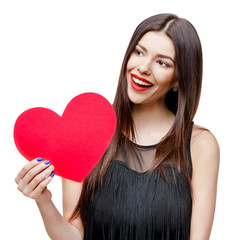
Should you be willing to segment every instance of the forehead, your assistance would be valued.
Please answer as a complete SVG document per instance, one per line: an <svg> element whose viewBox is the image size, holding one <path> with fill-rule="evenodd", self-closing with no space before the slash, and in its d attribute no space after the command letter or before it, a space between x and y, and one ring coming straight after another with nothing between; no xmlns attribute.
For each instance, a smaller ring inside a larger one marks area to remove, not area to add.
<svg viewBox="0 0 240 240"><path fill-rule="evenodd" d="M140 44L147 49L147 51L151 54L160 54L167 55L174 59L175 59L175 49L172 41L164 32L156 31L150 31L146 33L145 33L141 39L139 41Z"/></svg>

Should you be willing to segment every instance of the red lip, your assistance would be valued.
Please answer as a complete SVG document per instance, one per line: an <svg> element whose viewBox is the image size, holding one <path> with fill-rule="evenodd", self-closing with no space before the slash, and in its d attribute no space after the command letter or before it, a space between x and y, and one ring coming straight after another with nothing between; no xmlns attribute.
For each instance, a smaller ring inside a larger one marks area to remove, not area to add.
<svg viewBox="0 0 240 240"><path fill-rule="evenodd" d="M147 87L142 86L138 85L133 81L133 77L138 79L142 81L152 85L152 83L147 80L143 78L141 78L138 76L134 74L130 74L131 77L130 78L131 85L134 90L139 91L145 91L149 89L150 87L151 89L151 86Z"/></svg>
<svg viewBox="0 0 240 240"><path fill-rule="evenodd" d="M140 77L139 76L132 73L131 74L133 77L138 79L142 81L152 85L152 83L144 78Z"/></svg>

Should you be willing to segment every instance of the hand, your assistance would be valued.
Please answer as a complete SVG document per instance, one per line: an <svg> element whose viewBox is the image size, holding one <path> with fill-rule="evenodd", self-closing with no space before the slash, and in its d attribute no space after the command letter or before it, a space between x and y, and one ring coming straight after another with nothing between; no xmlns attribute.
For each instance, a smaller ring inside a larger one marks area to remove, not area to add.
<svg viewBox="0 0 240 240"><path fill-rule="evenodd" d="M51 196L52 196L51 192L47 189L47 185L50 183L53 178L54 174L54 173L51 172L54 170L54 166L49 164L51 163L47 160L43 161L42 158L38 158L31 161L22 168L22 169L17 176L15 180L15 181L18 185L18 190L24 194L26 196L33 199L37 202L46 202L51 200Z"/></svg>

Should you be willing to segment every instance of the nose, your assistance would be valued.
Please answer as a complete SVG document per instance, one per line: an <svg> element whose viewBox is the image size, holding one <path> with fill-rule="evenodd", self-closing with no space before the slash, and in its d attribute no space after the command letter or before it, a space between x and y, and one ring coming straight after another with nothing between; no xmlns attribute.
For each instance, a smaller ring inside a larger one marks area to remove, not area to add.
<svg viewBox="0 0 240 240"><path fill-rule="evenodd" d="M150 63L147 61L143 62L142 64L137 67L137 69L141 74L150 75L151 73L150 67Z"/></svg>

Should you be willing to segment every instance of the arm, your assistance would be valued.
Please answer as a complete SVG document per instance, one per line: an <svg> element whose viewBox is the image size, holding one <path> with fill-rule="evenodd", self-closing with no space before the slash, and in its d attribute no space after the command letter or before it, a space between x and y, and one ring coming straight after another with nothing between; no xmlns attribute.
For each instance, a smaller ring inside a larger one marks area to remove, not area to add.
<svg viewBox="0 0 240 240"><path fill-rule="evenodd" d="M84 238L83 237L79 230L74 226L66 221L56 208L52 201L46 202L48 203L37 202L38 207L40 211L46 230L49 236L52 240L69 240L67 239L76 240L81 240Z"/></svg>
<svg viewBox="0 0 240 240"><path fill-rule="evenodd" d="M196 135L192 137L191 148L193 167L192 185L193 193L193 200L192 211L190 240L209 240L214 217L215 207L216 203L217 185L218 174L219 166L219 147L217 142L214 136L210 132L206 131L199 131Z"/></svg>
<svg viewBox="0 0 240 240"><path fill-rule="evenodd" d="M78 202L81 195L82 187L82 183L79 183L69 180L63 178L62 180L63 194L63 215L64 219L74 226L80 231L82 238L83 238L84 233L84 229L82 223L81 218L79 217L71 221L69 221L69 219L72 215L73 211L75 208Z"/></svg>
<svg viewBox="0 0 240 240"><path fill-rule="evenodd" d="M79 240L83 239L82 234L79 229L67 222L59 212L56 208L51 199L52 193L47 189L47 185L52 181L54 175L50 175L54 168L49 162L43 161L38 161L35 159L30 162L20 171L15 180L18 185L18 190L26 196L31 198L35 200L42 216L47 232L49 236L52 240L66 240L70 239L75 240Z"/></svg>

